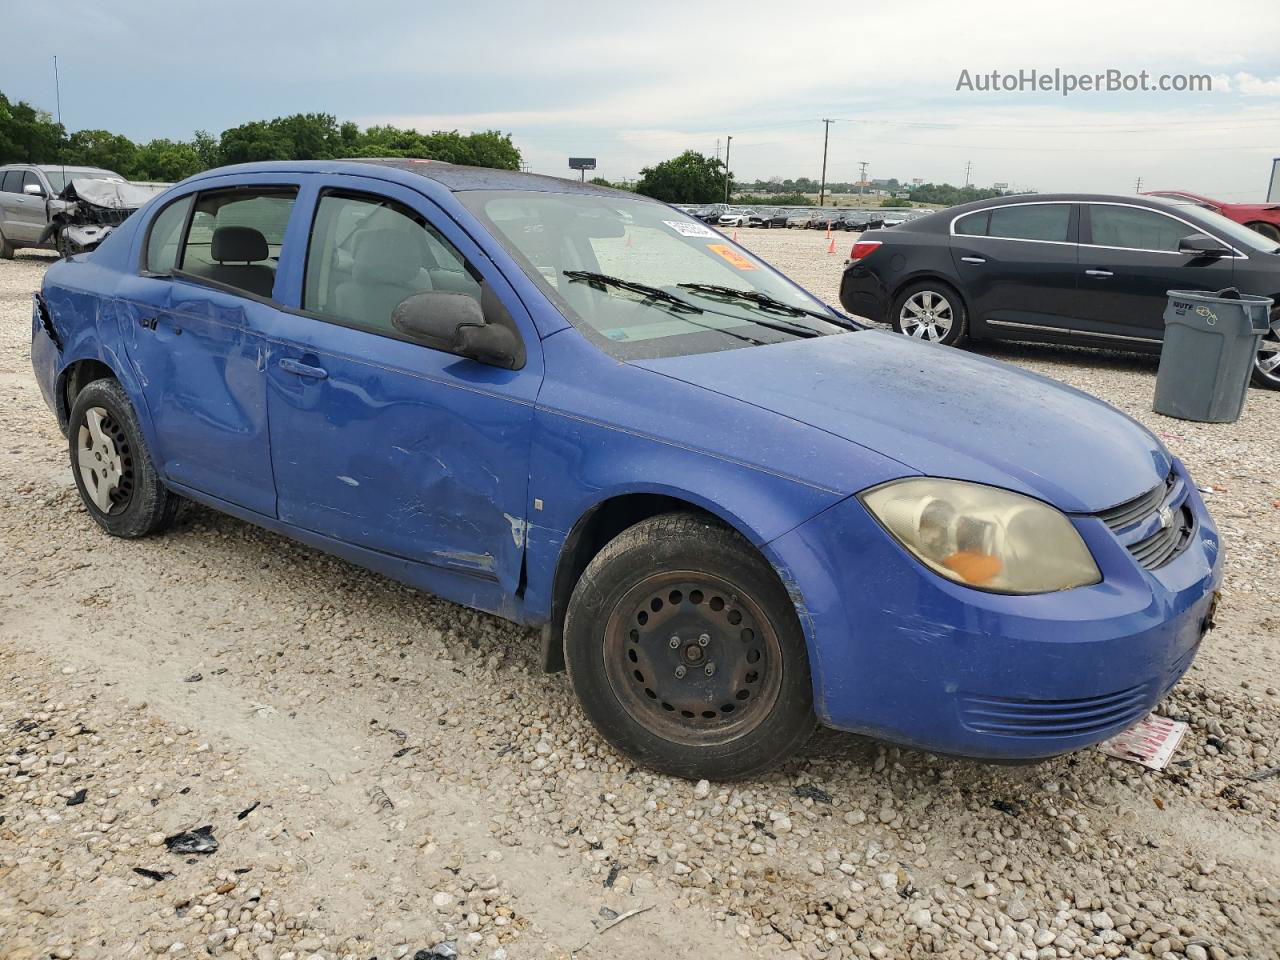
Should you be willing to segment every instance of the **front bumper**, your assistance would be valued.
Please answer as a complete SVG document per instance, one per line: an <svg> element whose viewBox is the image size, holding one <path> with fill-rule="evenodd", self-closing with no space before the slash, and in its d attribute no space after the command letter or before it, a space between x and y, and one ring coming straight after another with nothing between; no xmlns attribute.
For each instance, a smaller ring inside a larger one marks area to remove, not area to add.
<svg viewBox="0 0 1280 960"><path fill-rule="evenodd" d="M827 725L937 752L997 760L1031 759L1056 755L1094 744L1131 726L1163 698L1191 664L1206 628L1221 575L1218 534L1200 496L1178 463L1179 496L1195 520L1192 535L1181 553L1157 569L1145 570L1101 518L1072 517L1104 574L1101 584L1034 596L1003 596L965 588L931 573L885 533L856 498L845 500L769 545L776 558L792 576L808 638L818 715Z"/></svg>

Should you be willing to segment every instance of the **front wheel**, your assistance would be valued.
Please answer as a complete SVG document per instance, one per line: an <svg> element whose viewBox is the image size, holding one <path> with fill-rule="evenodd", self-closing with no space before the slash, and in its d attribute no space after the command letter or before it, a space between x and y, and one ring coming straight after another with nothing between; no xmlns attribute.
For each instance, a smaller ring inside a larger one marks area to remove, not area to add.
<svg viewBox="0 0 1280 960"><path fill-rule="evenodd" d="M1252 380L1255 386L1280 390L1280 308L1275 308L1270 315L1270 329L1262 336L1255 358Z"/></svg>
<svg viewBox="0 0 1280 960"><path fill-rule="evenodd" d="M1254 222L1246 225L1251 229L1265 237L1269 240L1274 243L1280 244L1280 226L1267 222Z"/></svg>
<svg viewBox="0 0 1280 960"><path fill-rule="evenodd" d="M816 727L806 646L794 605L771 567L744 538L706 517L672 512L645 520L617 536L589 563L572 595L564 628L566 661L570 680L588 718L612 745L642 764L679 777L724 781L752 776L795 754Z"/></svg>
<svg viewBox="0 0 1280 960"><path fill-rule="evenodd" d="M91 382L82 389L73 404L68 427L69 450L73 476L85 507L96 522L111 535L127 538L143 537L172 524L181 500L163 485L149 455L132 405L122 386L110 378Z"/></svg>
<svg viewBox="0 0 1280 960"><path fill-rule="evenodd" d="M894 331L917 339L948 345L958 344L965 336L967 317L965 306L957 293L946 284L930 281L910 285L898 294L893 303L890 314Z"/></svg>

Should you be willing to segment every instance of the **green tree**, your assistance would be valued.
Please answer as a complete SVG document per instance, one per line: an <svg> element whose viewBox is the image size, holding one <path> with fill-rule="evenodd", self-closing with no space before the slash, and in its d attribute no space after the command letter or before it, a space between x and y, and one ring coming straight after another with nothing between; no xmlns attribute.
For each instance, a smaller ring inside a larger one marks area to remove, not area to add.
<svg viewBox="0 0 1280 960"><path fill-rule="evenodd" d="M165 182L177 182L207 168L194 144L161 139L156 139L139 148L136 177L140 179Z"/></svg>
<svg viewBox="0 0 1280 960"><path fill-rule="evenodd" d="M63 127L53 122L49 114L39 110L24 101L13 102L0 92L0 164L16 162L35 163L48 163L58 160L65 135Z"/></svg>
<svg viewBox="0 0 1280 960"><path fill-rule="evenodd" d="M732 188L732 176L718 158L710 158L696 151L688 150L673 159L661 162L650 168L643 168L634 192L670 203L706 203L721 200L726 195L725 186L727 176Z"/></svg>
<svg viewBox="0 0 1280 960"><path fill-rule="evenodd" d="M293 147L292 141L282 131L266 121L254 121L223 131L220 139L219 154L221 163L229 164L261 161L294 159L291 155Z"/></svg>
<svg viewBox="0 0 1280 960"><path fill-rule="evenodd" d="M113 171L126 178L137 176L138 147L126 137L103 130L80 130L68 137L60 159L67 164L102 168Z"/></svg>
<svg viewBox="0 0 1280 960"><path fill-rule="evenodd" d="M202 169L212 168L222 164L220 143L218 139L205 130L197 130L193 137L192 146L199 159Z"/></svg>

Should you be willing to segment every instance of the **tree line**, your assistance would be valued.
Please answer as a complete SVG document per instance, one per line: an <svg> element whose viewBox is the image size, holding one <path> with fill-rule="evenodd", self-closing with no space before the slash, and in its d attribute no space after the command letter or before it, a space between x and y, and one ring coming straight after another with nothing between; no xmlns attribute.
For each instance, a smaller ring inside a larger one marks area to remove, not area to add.
<svg viewBox="0 0 1280 960"><path fill-rule="evenodd" d="M333 115L321 113L296 114L263 121L253 121L223 131L218 137L198 129L189 140L154 139L143 144L107 130L89 129L69 133L47 113L23 101L12 101L0 91L0 164L17 162L102 167L132 180L175 182L206 169L227 164L268 160L332 159L366 157L412 157L513 170L520 169L521 154L508 135L495 130L466 134L455 131L422 132L384 124L363 128L353 122L339 122Z"/></svg>

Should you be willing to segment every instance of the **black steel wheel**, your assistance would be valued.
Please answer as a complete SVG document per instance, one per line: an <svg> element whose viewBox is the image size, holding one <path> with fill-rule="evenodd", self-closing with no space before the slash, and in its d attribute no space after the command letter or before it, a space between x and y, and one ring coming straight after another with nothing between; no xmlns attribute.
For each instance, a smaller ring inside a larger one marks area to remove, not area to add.
<svg viewBox="0 0 1280 960"><path fill-rule="evenodd" d="M745 539L709 518L676 512L652 518L624 531L593 559L574 591L565 625L565 654L571 681L588 717L611 744L644 764L681 777L726 780L753 775L794 754L815 727L806 647L794 606L771 567Z"/></svg>

